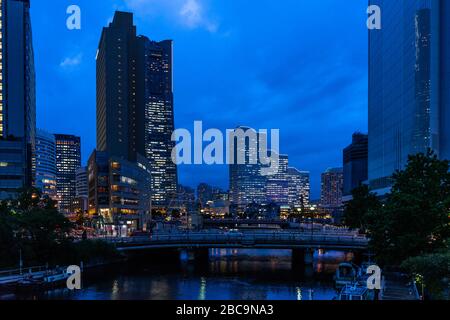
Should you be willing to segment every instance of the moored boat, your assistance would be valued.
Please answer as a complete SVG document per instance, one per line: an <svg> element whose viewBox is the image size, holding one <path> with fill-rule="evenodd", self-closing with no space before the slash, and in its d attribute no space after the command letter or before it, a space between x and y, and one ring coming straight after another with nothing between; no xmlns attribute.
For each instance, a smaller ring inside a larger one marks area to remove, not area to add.
<svg viewBox="0 0 450 320"><path fill-rule="evenodd" d="M340 263L336 271L334 278L335 284L336 289L340 289L355 282L358 276L358 267L355 265L351 263L347 262L342 262L344 263Z"/></svg>

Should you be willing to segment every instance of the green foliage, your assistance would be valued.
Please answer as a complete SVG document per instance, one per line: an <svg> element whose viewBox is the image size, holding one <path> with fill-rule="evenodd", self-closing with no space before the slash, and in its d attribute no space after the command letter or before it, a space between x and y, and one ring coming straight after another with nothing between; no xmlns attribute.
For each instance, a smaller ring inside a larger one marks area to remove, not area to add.
<svg viewBox="0 0 450 320"><path fill-rule="evenodd" d="M409 272L414 275L420 288L423 284L426 291L435 299L449 299L448 289L450 277L450 251L446 250L445 252L432 254L410 258L404 261L401 266Z"/></svg>
<svg viewBox="0 0 450 320"><path fill-rule="evenodd" d="M398 265L407 258L434 252L438 249L446 247L446 241L450 235L449 215L450 203L450 183L449 162L438 160L435 154L430 151L426 154L419 154L409 157L405 170L396 172L393 177L394 183L392 190L381 210L374 210L369 228L372 240L371 244L381 263Z"/></svg>
<svg viewBox="0 0 450 320"><path fill-rule="evenodd" d="M367 185L362 185L352 191L352 201L350 201L345 205L344 218L344 224L349 227L357 229L366 230L368 229L371 215L372 215L381 209L381 203L375 194L370 192Z"/></svg>
<svg viewBox="0 0 450 320"><path fill-rule="evenodd" d="M56 208L56 203L47 197L42 197L37 189L29 189L23 191L15 201L3 201L0 205L0 267L18 267L20 253L25 266L42 265L47 263L51 265L79 263L81 261L88 262L96 258L110 258L114 256L114 247L106 243L94 242L73 242L71 235L73 224L62 214Z"/></svg>

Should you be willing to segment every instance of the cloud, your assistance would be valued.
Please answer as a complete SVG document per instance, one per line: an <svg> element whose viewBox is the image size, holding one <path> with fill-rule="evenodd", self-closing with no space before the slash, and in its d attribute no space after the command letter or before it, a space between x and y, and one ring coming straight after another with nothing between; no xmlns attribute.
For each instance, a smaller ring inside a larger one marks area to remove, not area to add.
<svg viewBox="0 0 450 320"><path fill-rule="evenodd" d="M211 18L205 6L205 0L136 0L124 0L126 7L137 15L145 17L158 15L162 15L189 29L204 29L211 33L216 33L219 28L218 22Z"/></svg>
<svg viewBox="0 0 450 320"><path fill-rule="evenodd" d="M185 0L185 1L179 13L179 14L182 19L183 23L187 26L191 28L197 28L202 27L209 31L209 32L214 33L217 31L218 27L217 23L208 20L204 13L204 7L201 6L198 0Z"/></svg>
<svg viewBox="0 0 450 320"><path fill-rule="evenodd" d="M59 66L64 69L71 68L75 67L81 64L83 55L81 53L77 55L72 57L67 57L61 62Z"/></svg>

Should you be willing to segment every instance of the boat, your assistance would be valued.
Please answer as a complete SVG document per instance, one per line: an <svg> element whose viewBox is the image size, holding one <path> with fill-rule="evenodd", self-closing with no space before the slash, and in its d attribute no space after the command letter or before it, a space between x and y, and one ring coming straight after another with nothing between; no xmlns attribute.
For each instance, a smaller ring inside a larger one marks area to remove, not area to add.
<svg viewBox="0 0 450 320"><path fill-rule="evenodd" d="M338 300L345 301L355 301L374 300L374 294L372 290L368 290L366 286L360 284L355 282L355 283L349 285L345 285L341 290L338 296Z"/></svg>
<svg viewBox="0 0 450 320"><path fill-rule="evenodd" d="M334 277L335 285L336 289L340 289L348 285L349 285L353 284L356 280L358 276L358 270L359 268L355 265L351 263L347 262L342 262L344 263L340 263L337 269Z"/></svg>
<svg viewBox="0 0 450 320"><path fill-rule="evenodd" d="M42 276L34 276L30 275L30 276L24 278L17 283L17 290L44 289L51 287L57 286L65 283L70 276L65 269L59 268L49 272Z"/></svg>

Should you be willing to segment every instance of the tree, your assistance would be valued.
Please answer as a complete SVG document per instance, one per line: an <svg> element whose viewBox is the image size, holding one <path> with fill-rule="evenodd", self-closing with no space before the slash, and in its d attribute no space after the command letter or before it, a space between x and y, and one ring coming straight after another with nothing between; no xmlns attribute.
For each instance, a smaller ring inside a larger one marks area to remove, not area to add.
<svg viewBox="0 0 450 320"><path fill-rule="evenodd" d="M344 224L349 227L356 228L361 230L365 230L369 227L369 223L370 215L380 210L381 208L381 203L375 194L370 192L368 185L362 185L352 191L352 200L346 203L344 213Z"/></svg>
<svg viewBox="0 0 450 320"><path fill-rule="evenodd" d="M401 266L416 277L419 286L424 286L425 291L430 294L433 299L447 299L450 297L445 292L448 287L450 279L450 251L447 250L442 252L416 257L410 258L404 261Z"/></svg>
<svg viewBox="0 0 450 320"><path fill-rule="evenodd" d="M421 153L413 156L409 156L407 165L404 170L396 172L393 176L394 184L391 192L381 210L375 211L369 224L371 245L380 263L398 265L407 258L418 256L434 252L438 249L446 247L446 240L450 234L449 216L450 204L450 184L449 161L440 160L430 149L426 154Z"/></svg>

